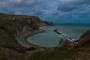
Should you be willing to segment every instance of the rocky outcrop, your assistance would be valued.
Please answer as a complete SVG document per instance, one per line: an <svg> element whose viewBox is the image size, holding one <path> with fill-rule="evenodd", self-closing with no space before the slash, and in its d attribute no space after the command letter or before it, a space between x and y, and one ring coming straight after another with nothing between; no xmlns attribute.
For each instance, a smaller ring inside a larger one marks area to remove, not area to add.
<svg viewBox="0 0 90 60"><path fill-rule="evenodd" d="M72 49L74 47L74 43L72 41L68 40L63 40L62 38L62 43L60 39L59 48L68 49Z"/></svg>
<svg viewBox="0 0 90 60"><path fill-rule="evenodd" d="M90 47L90 30L89 30L83 34L80 38L78 42L79 46L82 47Z"/></svg>
<svg viewBox="0 0 90 60"><path fill-rule="evenodd" d="M63 40L62 38L62 43L60 39L59 47L61 48L65 48L69 49L74 48L79 48L83 47L86 48L90 48L90 30L86 32L79 38L81 39L73 41L67 40Z"/></svg>

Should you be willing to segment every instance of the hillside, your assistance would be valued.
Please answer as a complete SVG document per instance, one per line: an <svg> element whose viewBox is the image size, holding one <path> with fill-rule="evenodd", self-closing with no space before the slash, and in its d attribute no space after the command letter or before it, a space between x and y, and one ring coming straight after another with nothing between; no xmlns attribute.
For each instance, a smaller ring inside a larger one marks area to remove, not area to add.
<svg viewBox="0 0 90 60"><path fill-rule="evenodd" d="M32 32L35 30L39 30L40 26L42 23L42 22L39 17L33 16L18 16L14 15L0 14L0 47L9 48L15 50L21 51L21 53L24 49L25 51L24 47L19 44L16 40L19 36L21 36L22 33L27 32L28 32L28 29L31 33ZM25 30L24 32L22 31Z"/></svg>

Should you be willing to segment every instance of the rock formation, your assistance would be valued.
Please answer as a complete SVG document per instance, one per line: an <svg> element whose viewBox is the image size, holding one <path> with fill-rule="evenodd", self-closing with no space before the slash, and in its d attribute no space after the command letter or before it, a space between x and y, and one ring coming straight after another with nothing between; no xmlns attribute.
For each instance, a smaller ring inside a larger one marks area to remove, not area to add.
<svg viewBox="0 0 90 60"><path fill-rule="evenodd" d="M86 48L90 48L90 30L89 30L83 34L80 38L81 39L73 41L67 40L63 40L63 41L59 43L59 47L62 48L69 48L67 49L76 48L82 48L80 47Z"/></svg>
<svg viewBox="0 0 90 60"><path fill-rule="evenodd" d="M80 38L78 42L79 46L82 47L90 47L90 30L89 30L83 34Z"/></svg>
<svg viewBox="0 0 90 60"><path fill-rule="evenodd" d="M62 38L63 41L59 43L59 48L70 49L72 49L74 47L74 43L73 42L68 40L63 40Z"/></svg>

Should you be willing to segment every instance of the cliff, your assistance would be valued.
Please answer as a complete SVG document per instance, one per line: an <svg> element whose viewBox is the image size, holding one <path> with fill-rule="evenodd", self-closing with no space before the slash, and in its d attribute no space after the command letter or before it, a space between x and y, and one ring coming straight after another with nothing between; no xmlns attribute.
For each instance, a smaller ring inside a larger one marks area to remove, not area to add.
<svg viewBox="0 0 90 60"><path fill-rule="evenodd" d="M73 41L67 40L63 40L62 38L62 42L59 43L59 47L62 48L68 48L66 49L71 48L90 48L90 30L87 31L81 35L80 39L78 40Z"/></svg>
<svg viewBox="0 0 90 60"><path fill-rule="evenodd" d="M78 42L79 46L82 47L89 47L90 49L90 30L89 30L85 32L80 38Z"/></svg>
<svg viewBox="0 0 90 60"><path fill-rule="evenodd" d="M4 14L0 14L0 47L8 48L12 49L16 51L24 52L26 49L27 48L23 47L19 42L18 44L17 37L18 39L21 35L21 34L30 31L28 32L33 32L39 30L41 25L42 25L42 22L40 18L36 16L25 16L21 15L23 16L17 15L12 15ZM35 49L34 47L33 49Z"/></svg>

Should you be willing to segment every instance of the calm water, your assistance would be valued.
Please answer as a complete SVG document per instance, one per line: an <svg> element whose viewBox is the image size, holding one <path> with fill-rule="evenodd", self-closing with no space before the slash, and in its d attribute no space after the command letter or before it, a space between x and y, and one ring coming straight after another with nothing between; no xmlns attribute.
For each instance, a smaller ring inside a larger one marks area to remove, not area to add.
<svg viewBox="0 0 90 60"><path fill-rule="evenodd" d="M65 39L70 38L75 39L79 39L82 34L88 30L90 30L90 25L59 25L55 26L49 26L45 27L47 26L43 27L44 30L46 30L46 32L40 33L28 38L28 42L30 42L41 46L50 47L54 47L58 46L58 44L61 38L67 38ZM52 31L56 28L58 28L59 32L65 33L63 34L66 36L59 35Z"/></svg>

